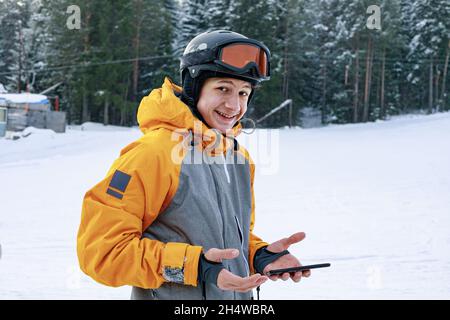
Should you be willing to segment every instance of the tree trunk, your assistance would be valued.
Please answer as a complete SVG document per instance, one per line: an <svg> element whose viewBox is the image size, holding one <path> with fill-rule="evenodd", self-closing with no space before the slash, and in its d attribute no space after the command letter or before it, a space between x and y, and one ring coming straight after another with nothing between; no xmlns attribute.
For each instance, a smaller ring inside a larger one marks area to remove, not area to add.
<svg viewBox="0 0 450 320"><path fill-rule="evenodd" d="M376 82L375 99L376 97L375 106L378 108L380 108L380 102L381 90L381 76L377 78L376 77ZM377 117L378 118L380 118L381 110L381 108ZM373 68L372 66L371 71Z"/></svg>
<svg viewBox="0 0 450 320"><path fill-rule="evenodd" d="M433 107L433 62L431 59L430 63L429 74L429 90L428 113L431 114L433 110L432 111Z"/></svg>
<svg viewBox="0 0 450 320"><path fill-rule="evenodd" d="M385 120L384 119L386 118L385 99L385 62L386 50L384 47L383 52L382 58L381 77L381 82L380 101L380 111L381 119Z"/></svg>
<svg viewBox="0 0 450 320"><path fill-rule="evenodd" d="M349 69L349 65L346 65L345 68L344 81L344 85L347 86L348 84L348 77Z"/></svg>
<svg viewBox="0 0 450 320"><path fill-rule="evenodd" d="M104 112L103 123L104 125L108 125L109 123L109 97L108 93L105 93L104 108Z"/></svg>
<svg viewBox="0 0 450 320"><path fill-rule="evenodd" d="M322 66L322 74L323 78L322 93L322 123L325 123L326 121L327 110L326 103L326 96L327 86L326 88L327 77L326 62L325 60Z"/></svg>
<svg viewBox="0 0 450 320"><path fill-rule="evenodd" d="M438 65L436 65L436 74L434 82L434 87L435 85L434 92L434 101L436 105L436 111L439 112L439 86L440 74L440 70L438 69Z"/></svg>
<svg viewBox="0 0 450 320"><path fill-rule="evenodd" d="M83 87L82 106L82 117L81 121L82 123L86 122L90 120L88 104L88 95L86 86L86 82L87 81L83 80Z"/></svg>
<svg viewBox="0 0 450 320"><path fill-rule="evenodd" d="M366 70L365 83L364 102L363 113L363 117L362 121L367 123L369 116L369 103L371 79L371 66L372 44L372 40L369 36L368 41L368 43L366 57Z"/></svg>
<svg viewBox="0 0 450 320"><path fill-rule="evenodd" d="M446 80L448 67L450 50L450 40L449 40L446 53L445 63L443 73L442 83L441 92L441 97L442 103L441 103L443 111L444 110L446 110L446 104L447 98L446 100L447 95L446 90Z"/></svg>
<svg viewBox="0 0 450 320"><path fill-rule="evenodd" d="M135 36L133 40L134 49L135 53L135 59L133 62L132 90L131 101L135 102L137 99L138 84L139 74L139 63L140 47L140 43L141 25L143 20L142 11L142 1L140 0L135 1L136 23L136 31Z"/></svg>
<svg viewBox="0 0 450 320"><path fill-rule="evenodd" d="M87 72L85 68L83 71L84 72L83 79L83 88L82 109L82 123L89 121L90 121L90 115L88 101L88 97L87 78L86 74ZM84 41L84 46L83 50L84 56L83 60L86 65L86 55L88 54L90 47L90 43L89 32L85 30ZM85 28L88 29L91 16L91 13L88 12L86 15L86 21Z"/></svg>
<svg viewBox="0 0 450 320"><path fill-rule="evenodd" d="M283 60L284 64L283 77L283 86L282 90L283 96L284 101L288 99L289 97L289 56L288 58L289 50L289 45L288 47L289 39L289 31L288 29L289 21L288 17L286 17L285 22L284 46L284 56ZM290 105L288 114L289 118L288 120L290 128L292 125L292 118L291 107Z"/></svg>
<svg viewBox="0 0 450 320"><path fill-rule="evenodd" d="M127 103L126 98L128 95L129 94L130 78L128 75L126 78L127 83L125 87L124 85L124 90L122 98L125 103L119 108L120 110L120 118L119 125L121 126L125 126L129 124L128 119L128 108L130 104Z"/></svg>
<svg viewBox="0 0 450 320"><path fill-rule="evenodd" d="M353 113L353 121L354 123L358 122L358 117L359 109L358 105L359 97L359 39L358 37L356 45L355 58L355 71L354 88L354 92Z"/></svg>
<svg viewBox="0 0 450 320"><path fill-rule="evenodd" d="M285 52L284 63L283 82L283 96L284 100L288 99L289 98L288 79L288 63L287 50L287 46L285 46Z"/></svg>
<svg viewBox="0 0 450 320"><path fill-rule="evenodd" d="M119 121L120 126L124 126L125 122L126 112L126 110L123 106L120 110L120 123Z"/></svg>
<svg viewBox="0 0 450 320"><path fill-rule="evenodd" d="M21 93L21 85L22 67L22 63L23 47L24 49L23 42L22 27L22 23L20 19L19 22L19 51L18 64L19 74L17 82L17 89L18 93Z"/></svg>

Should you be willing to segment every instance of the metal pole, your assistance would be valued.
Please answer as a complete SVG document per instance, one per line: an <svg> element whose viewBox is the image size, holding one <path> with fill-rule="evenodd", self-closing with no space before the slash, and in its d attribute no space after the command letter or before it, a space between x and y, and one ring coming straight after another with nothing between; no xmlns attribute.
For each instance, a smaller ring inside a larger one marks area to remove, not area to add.
<svg viewBox="0 0 450 320"><path fill-rule="evenodd" d="M261 118L257 120L256 119L256 123L258 123L264 120L273 114L285 107L293 101L290 99L289 99L285 101L277 107Z"/></svg>

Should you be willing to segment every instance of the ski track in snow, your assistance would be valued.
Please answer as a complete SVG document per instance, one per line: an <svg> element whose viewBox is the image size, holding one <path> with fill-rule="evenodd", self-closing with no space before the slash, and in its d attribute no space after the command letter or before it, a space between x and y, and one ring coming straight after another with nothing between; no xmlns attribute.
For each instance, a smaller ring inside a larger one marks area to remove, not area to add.
<svg viewBox="0 0 450 320"><path fill-rule="evenodd" d="M265 152L253 147L260 136L269 130L258 130L251 136L241 135L239 141L248 147L257 166L255 182L256 208L255 233L269 243L298 231L305 231L307 239L289 249L305 264L331 262L331 268L313 270L311 277L298 283L287 281L268 282L261 287L261 299L450 299L450 112L428 116L411 116L395 118L390 121L309 129L278 130L279 140L271 159L278 164L276 174L266 175L262 170ZM84 193L102 179L122 148L142 135L137 128L127 129L90 124L85 131L73 126L64 134L36 131L28 137L15 141L0 139L0 180L3 186L0 196L0 241L2 252L0 263L0 299L129 299L131 287L110 288L97 283L79 271L76 253L76 236L80 219L81 204Z"/></svg>

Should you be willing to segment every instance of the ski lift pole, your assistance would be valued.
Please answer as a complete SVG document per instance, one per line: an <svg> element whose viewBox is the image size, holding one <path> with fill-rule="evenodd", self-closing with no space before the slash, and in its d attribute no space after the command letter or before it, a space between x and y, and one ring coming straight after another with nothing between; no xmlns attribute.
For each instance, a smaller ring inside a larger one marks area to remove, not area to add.
<svg viewBox="0 0 450 320"><path fill-rule="evenodd" d="M287 99L277 107L272 110L268 113L262 117L260 119L256 120L256 124L260 123L261 122L270 116L289 105L290 109L289 110L289 127L292 127L292 99Z"/></svg>

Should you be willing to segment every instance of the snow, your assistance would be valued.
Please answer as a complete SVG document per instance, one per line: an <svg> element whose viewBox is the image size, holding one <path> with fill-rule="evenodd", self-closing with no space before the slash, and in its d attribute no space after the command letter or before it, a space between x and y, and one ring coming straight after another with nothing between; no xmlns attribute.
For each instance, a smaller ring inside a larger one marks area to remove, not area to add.
<svg viewBox="0 0 450 320"><path fill-rule="evenodd" d="M337 125L313 129L258 130L251 135L241 135L239 141L248 146L257 165L255 185L257 214L255 232L269 243L298 231L306 232L306 239L289 249L305 264L330 262L331 268L314 270L311 277L298 283L278 281L264 284L261 289L261 299L450 299L450 129L450 112L427 116L417 115L365 124ZM1 211L0 218L0 299L129 299L130 287L111 288L98 284L79 271L76 254L76 236L80 219L81 203L84 193L104 176L121 149L141 135L137 128L110 128L91 123L84 126L69 127L64 135L45 130L28 129L29 136L15 141L0 138L0 180L2 184L0 196Z"/></svg>
<svg viewBox="0 0 450 320"><path fill-rule="evenodd" d="M0 94L0 99L4 99L10 102L15 103L38 103L47 104L49 103L47 97L48 96L38 94L24 93L18 94L6 93L4 94Z"/></svg>

